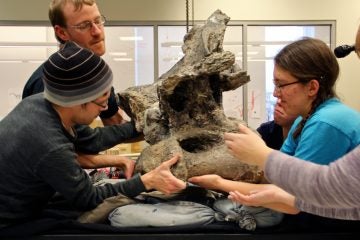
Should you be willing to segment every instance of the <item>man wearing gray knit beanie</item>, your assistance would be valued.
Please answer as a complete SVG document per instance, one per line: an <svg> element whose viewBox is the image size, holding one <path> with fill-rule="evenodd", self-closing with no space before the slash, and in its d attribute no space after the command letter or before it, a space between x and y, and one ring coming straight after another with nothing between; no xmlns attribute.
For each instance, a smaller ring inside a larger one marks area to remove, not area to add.
<svg viewBox="0 0 360 240"><path fill-rule="evenodd" d="M131 123L109 126L102 128L93 129L86 125L93 121L101 112L106 109L112 83L112 74L109 67L102 58L72 42L68 42L62 49L52 55L44 64L44 76L45 92L28 97L19 103L0 123L0 143L2 147L0 153L0 228L30 221L38 216L52 196L57 192L62 196L75 208L86 211L94 208L108 198L120 193L129 197L133 197L144 191L157 190L167 194L177 192L185 188L186 184L172 175L170 167L177 162L180 156L174 156L152 171L142 175L138 174L125 181L101 186L94 186L87 174L80 166L78 153L94 154L86 155L89 161L99 159L103 161L112 161L112 157L120 157L115 155L95 154L113 146L119 142L137 135ZM73 126L82 124L81 128Z"/></svg>
<svg viewBox="0 0 360 240"><path fill-rule="evenodd" d="M45 88L44 93L45 98L54 103L61 106L72 106L90 102L100 97L106 93L111 89L113 76L110 68L101 57L99 57L92 52L82 48L74 42L67 42L61 50L51 56L44 64L43 69L44 75L43 79Z"/></svg>

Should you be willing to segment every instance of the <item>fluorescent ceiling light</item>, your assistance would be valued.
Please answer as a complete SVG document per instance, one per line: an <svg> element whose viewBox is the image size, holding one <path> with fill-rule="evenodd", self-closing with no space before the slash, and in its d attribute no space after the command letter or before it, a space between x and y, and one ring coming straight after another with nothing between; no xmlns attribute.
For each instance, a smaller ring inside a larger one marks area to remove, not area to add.
<svg viewBox="0 0 360 240"><path fill-rule="evenodd" d="M250 57L249 56L248 61L254 61L252 62L261 61L273 61L273 58L271 57L257 58Z"/></svg>
<svg viewBox="0 0 360 240"><path fill-rule="evenodd" d="M180 60L181 60L182 57L180 56L178 57L166 57L162 58L162 61L167 62L176 62Z"/></svg>
<svg viewBox="0 0 360 240"><path fill-rule="evenodd" d="M22 59L23 60L17 59L0 59L0 63L42 63L46 60L45 59L41 60L43 59L38 60L34 60L28 59L30 60Z"/></svg>
<svg viewBox="0 0 360 240"><path fill-rule="evenodd" d="M249 62L264 62L268 60L265 59L248 59Z"/></svg>
<svg viewBox="0 0 360 240"><path fill-rule="evenodd" d="M256 55L260 52L256 51L249 51L248 50L247 55ZM242 53L242 52L238 52L238 53L241 57Z"/></svg>
<svg viewBox="0 0 360 240"><path fill-rule="evenodd" d="M10 48L11 47L57 47L58 45L58 43L54 42L0 42L0 47Z"/></svg>
<svg viewBox="0 0 360 240"><path fill-rule="evenodd" d="M113 58L114 61L133 61L133 59L131 58Z"/></svg>
<svg viewBox="0 0 360 240"><path fill-rule="evenodd" d="M1 63L21 63L24 61L18 60L0 60Z"/></svg>
<svg viewBox="0 0 360 240"><path fill-rule="evenodd" d="M46 60L45 59L43 60L28 60L29 63L42 63Z"/></svg>
<svg viewBox="0 0 360 240"><path fill-rule="evenodd" d="M143 39L143 37L141 36L129 36L125 37L120 37L118 38L122 41L142 41Z"/></svg>
<svg viewBox="0 0 360 240"><path fill-rule="evenodd" d="M114 56L127 56L127 53L125 52L110 52L109 55Z"/></svg>
<svg viewBox="0 0 360 240"><path fill-rule="evenodd" d="M183 43L181 42L163 42L162 44L161 42L161 47L178 47L182 46Z"/></svg>

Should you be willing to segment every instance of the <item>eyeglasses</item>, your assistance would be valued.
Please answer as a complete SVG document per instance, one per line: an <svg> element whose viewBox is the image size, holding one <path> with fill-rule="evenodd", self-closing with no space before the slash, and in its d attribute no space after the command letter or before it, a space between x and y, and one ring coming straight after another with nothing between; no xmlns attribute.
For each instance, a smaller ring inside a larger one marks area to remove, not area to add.
<svg viewBox="0 0 360 240"><path fill-rule="evenodd" d="M105 16L102 15L92 21L86 21L76 25L70 26L72 28L79 30L81 32L85 32L90 30L93 26L94 23L97 27L102 27L106 21L106 20Z"/></svg>
<svg viewBox="0 0 360 240"><path fill-rule="evenodd" d="M296 82L292 82L283 84L276 84L274 83L275 86L274 91L277 92L281 92L281 90L285 87L293 84L300 83L300 81L294 81Z"/></svg>
<svg viewBox="0 0 360 240"><path fill-rule="evenodd" d="M104 109L108 107L108 100L104 101L106 102L99 103L95 101L91 101L91 102L100 107Z"/></svg>

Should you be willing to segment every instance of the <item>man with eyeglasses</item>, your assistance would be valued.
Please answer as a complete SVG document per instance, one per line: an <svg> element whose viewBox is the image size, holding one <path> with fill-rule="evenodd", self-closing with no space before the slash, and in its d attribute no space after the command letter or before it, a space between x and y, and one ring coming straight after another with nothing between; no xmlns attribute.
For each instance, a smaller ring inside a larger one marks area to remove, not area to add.
<svg viewBox="0 0 360 240"><path fill-rule="evenodd" d="M58 0L52 0L49 7L49 18L54 29L56 39L58 40L61 45L70 40L75 42L84 47L91 50L98 55L101 56L105 53L105 43L104 24L106 20L104 16L101 15L96 3L95 0L74 0L70 1ZM109 125L123 123L124 121L119 111L115 93L112 87L107 110L101 113L100 117L104 125ZM41 92L45 89L42 80L42 64L32 75L26 84L23 90L22 98Z"/></svg>
<svg viewBox="0 0 360 240"><path fill-rule="evenodd" d="M49 7L49 19L54 29L55 35L61 46L68 41L72 41L87 49L93 51L96 55L101 56L105 53L105 40L104 29L105 17L101 15L95 0L52 0ZM128 158L117 159L105 162L81 155L79 161L82 166L89 169L107 167L118 167L124 169L124 175L128 178L132 174L134 166L134 162ZM106 103L96 104L101 106L102 110L99 116L105 126L125 123L119 111L117 100L113 86L110 91L110 95ZM41 65L33 74L27 82L23 91L23 99L31 95L44 91L43 74L43 65ZM132 139L123 139L123 142L131 142L139 139L139 137ZM115 145L122 142L117 142Z"/></svg>

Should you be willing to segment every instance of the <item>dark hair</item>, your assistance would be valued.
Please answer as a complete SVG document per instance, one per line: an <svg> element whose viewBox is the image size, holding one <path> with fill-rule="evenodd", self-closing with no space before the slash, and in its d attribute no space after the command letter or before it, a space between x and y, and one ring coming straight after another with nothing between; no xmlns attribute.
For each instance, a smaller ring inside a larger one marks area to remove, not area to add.
<svg viewBox="0 0 360 240"><path fill-rule="evenodd" d="M63 9L66 4L69 3L73 4L75 8L75 11L81 10L83 5L85 4L91 6L96 3L95 0L52 0L50 4L48 13L49 19L53 27L56 25L58 25L65 28L66 26L66 20L63 13ZM63 44L65 42L55 34L56 39L61 43Z"/></svg>
<svg viewBox="0 0 360 240"><path fill-rule="evenodd" d="M326 100L337 96L335 92L335 83L339 74L339 66L336 57L327 45L323 41L312 38L304 38L294 42L284 47L274 58L275 65L290 73L294 77L304 84L313 79L317 80L319 83L319 90L315 99L312 104L312 107L307 117L304 118L298 126L293 135L295 139L301 132L306 122L318 106Z"/></svg>

